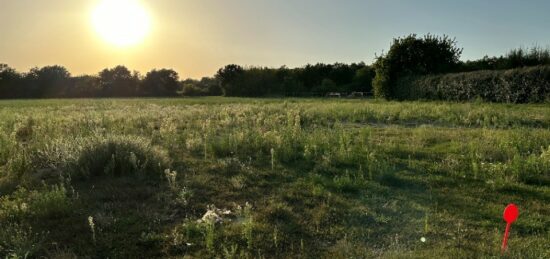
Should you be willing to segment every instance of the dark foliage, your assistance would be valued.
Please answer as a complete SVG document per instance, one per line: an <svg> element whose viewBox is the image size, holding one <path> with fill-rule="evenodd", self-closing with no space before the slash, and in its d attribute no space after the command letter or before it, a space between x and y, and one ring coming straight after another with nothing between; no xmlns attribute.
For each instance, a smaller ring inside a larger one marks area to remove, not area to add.
<svg viewBox="0 0 550 259"><path fill-rule="evenodd" d="M458 72L469 72L483 70L501 70L543 65L550 65L550 50L538 47L534 47L530 49L524 49L520 48L512 50L505 56L495 57L490 57L486 56L479 60L461 62Z"/></svg>
<svg viewBox="0 0 550 259"><path fill-rule="evenodd" d="M172 96L176 96L178 91L180 87L179 82L179 78L178 74L174 70L168 69L161 69L159 70L153 70L147 73L145 77L141 83L140 91L142 95L153 96L162 96L167 97Z"/></svg>
<svg viewBox="0 0 550 259"><path fill-rule="evenodd" d="M103 70L96 75L87 75L72 77L65 67L59 66L48 66L41 68L33 68L27 73L19 73L9 66L4 64L0 64L0 98L6 99L25 98L82 98L105 97L137 97L154 96L161 97L176 96L180 94L181 86L178 75L175 71L169 69L151 70L143 79L137 71L131 72L128 68L121 66Z"/></svg>
<svg viewBox="0 0 550 259"><path fill-rule="evenodd" d="M22 75L20 74L12 68L5 64L0 64L0 97L5 98L22 98L24 93L22 90L24 90L22 84L23 80L22 79Z"/></svg>
<svg viewBox="0 0 550 259"><path fill-rule="evenodd" d="M464 73L458 73L441 75L423 76L413 76L400 79L397 83L399 91L395 92L398 99L424 99L458 101L468 101L478 99L491 102L520 103L536 103L550 101L550 66L536 66L536 67L512 69L513 70L489 70Z"/></svg>
<svg viewBox="0 0 550 259"><path fill-rule="evenodd" d="M216 78L205 77L200 80L188 79L182 82L182 90L181 94L184 96L218 96L222 95L222 91L219 83Z"/></svg>
<svg viewBox="0 0 550 259"><path fill-rule="evenodd" d="M101 97L129 97L138 96L139 78L139 74L136 72L133 73L124 66L118 66L111 69L105 69L99 73L101 93Z"/></svg>
<svg viewBox="0 0 550 259"><path fill-rule="evenodd" d="M253 67L246 68L236 65L229 65L219 70L216 76L225 96L319 96L324 95L329 92L371 92L372 88L371 84L374 77L374 70L362 63L349 65L340 63L332 64L324 64L320 63L313 65L307 65L303 67L291 69L283 66L279 68Z"/></svg>
<svg viewBox="0 0 550 259"><path fill-rule="evenodd" d="M388 53L377 58L374 66L376 71L376 76L373 84L376 96L380 98L392 99L396 98L397 87L396 83L399 78L407 76L447 73L457 69L462 49L456 47L456 41L446 36L441 37L435 36L429 34L423 37L413 34L403 38L395 38Z"/></svg>

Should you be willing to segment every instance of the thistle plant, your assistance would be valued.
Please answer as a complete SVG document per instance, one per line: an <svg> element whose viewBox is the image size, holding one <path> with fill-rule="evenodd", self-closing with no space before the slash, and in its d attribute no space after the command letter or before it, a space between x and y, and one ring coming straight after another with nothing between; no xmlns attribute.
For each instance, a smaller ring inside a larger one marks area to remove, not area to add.
<svg viewBox="0 0 550 259"><path fill-rule="evenodd" d="M96 244L96 235L94 219L92 216L89 216L88 219L88 224L92 233L92 239L94 244Z"/></svg>
<svg viewBox="0 0 550 259"><path fill-rule="evenodd" d="M165 169L164 173L170 187L170 188L175 189L177 186L176 177L177 179L177 173L176 171L172 171L169 169Z"/></svg>

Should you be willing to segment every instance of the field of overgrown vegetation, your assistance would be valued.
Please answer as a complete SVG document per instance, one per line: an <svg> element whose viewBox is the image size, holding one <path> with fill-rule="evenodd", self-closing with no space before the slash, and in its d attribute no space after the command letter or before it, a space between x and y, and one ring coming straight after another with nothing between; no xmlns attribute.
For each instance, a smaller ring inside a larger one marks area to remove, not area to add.
<svg viewBox="0 0 550 259"><path fill-rule="evenodd" d="M99 258L150 258L154 257L229 258L437 258L500 257L500 244L505 225L501 212L508 203L516 203L520 209L520 218L512 227L508 254L510 258L550 258L550 108L548 104L532 105L426 102L392 102L357 100L201 98L197 99L29 100L0 102L0 257Z"/></svg>

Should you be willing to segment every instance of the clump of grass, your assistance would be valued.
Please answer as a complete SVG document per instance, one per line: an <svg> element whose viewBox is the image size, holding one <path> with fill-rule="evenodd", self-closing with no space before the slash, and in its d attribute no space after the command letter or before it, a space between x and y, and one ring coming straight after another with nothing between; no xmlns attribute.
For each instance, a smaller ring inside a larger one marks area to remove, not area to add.
<svg viewBox="0 0 550 259"><path fill-rule="evenodd" d="M35 121L31 116L24 121L19 122L14 125L14 132L13 130L12 136L17 142L21 143L25 143L29 141L30 141L33 136L34 131L33 128L35 124Z"/></svg>
<svg viewBox="0 0 550 259"><path fill-rule="evenodd" d="M36 253L43 248L47 233L43 232L38 233L34 232L31 226L31 222L44 221L68 215L72 210L72 201L68 196L65 187L61 185L56 185L49 187L45 187L44 190L34 190L30 191L24 188L20 188L13 193L0 198L0 256L4 256L7 258L26 258L35 256Z"/></svg>
<svg viewBox="0 0 550 259"><path fill-rule="evenodd" d="M170 167L170 160L167 153L151 145L150 142L138 137L120 136L116 136L91 140L83 146L76 160L70 164L70 168L77 172L79 175L87 177L100 176L137 176L142 178L159 179L163 178L163 169Z"/></svg>
<svg viewBox="0 0 550 259"><path fill-rule="evenodd" d="M170 167L171 161L167 153L158 147L152 145L151 142L143 138L134 136L122 136L113 135L109 136L98 136L90 138L60 139L54 140L37 149L31 156L33 167L30 169L35 171L48 170L52 170L72 177L89 178L99 176L136 176L142 178L159 179L165 179L164 173L164 169ZM23 162L19 162L15 167Z"/></svg>
<svg viewBox="0 0 550 259"><path fill-rule="evenodd" d="M10 195L0 198L0 223L2 220L21 221L30 218L36 218L43 219L59 217L68 214L71 210L72 201L68 195L66 189L63 185L55 185L41 190L32 190L30 191L24 188L20 188Z"/></svg>

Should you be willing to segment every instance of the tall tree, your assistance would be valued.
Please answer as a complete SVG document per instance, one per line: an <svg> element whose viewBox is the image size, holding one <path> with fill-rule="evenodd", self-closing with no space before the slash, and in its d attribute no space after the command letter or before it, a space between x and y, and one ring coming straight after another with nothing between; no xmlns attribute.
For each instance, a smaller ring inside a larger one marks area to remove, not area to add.
<svg viewBox="0 0 550 259"><path fill-rule="evenodd" d="M136 96L139 84L139 76L137 73L133 73L124 66L118 66L111 69L106 69L102 70L99 74L100 80L100 86L102 90L102 96L109 97L129 97Z"/></svg>
<svg viewBox="0 0 550 259"><path fill-rule="evenodd" d="M239 89L239 82L242 78L245 71L241 66L233 64L225 66L224 68L219 69L216 75L216 78L219 82L223 92L224 96L244 96L244 91L241 89Z"/></svg>
<svg viewBox="0 0 550 259"><path fill-rule="evenodd" d="M6 64L0 64L0 98L18 98L22 94L20 90L21 87L22 75L20 74L14 69L10 67Z"/></svg>
<svg viewBox="0 0 550 259"><path fill-rule="evenodd" d="M158 70L153 70L147 73L144 79L141 84L140 94L147 96L176 96L180 87L178 74L174 70L168 69L162 69Z"/></svg>
<svg viewBox="0 0 550 259"><path fill-rule="evenodd" d="M48 66L40 68L35 68L31 69L27 76L29 87L29 89L25 89L34 97L63 97L68 86L71 75L65 67L56 65L52 66Z"/></svg>

